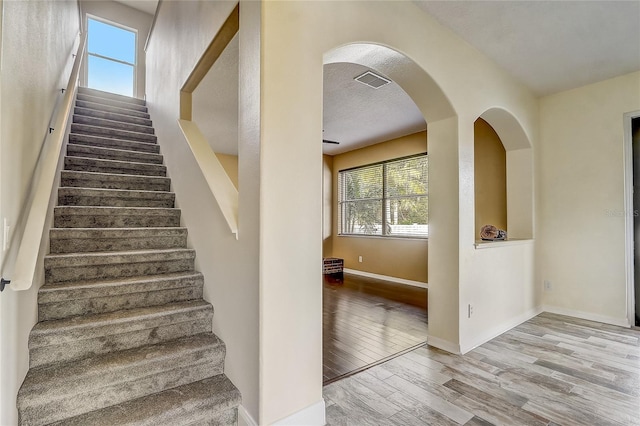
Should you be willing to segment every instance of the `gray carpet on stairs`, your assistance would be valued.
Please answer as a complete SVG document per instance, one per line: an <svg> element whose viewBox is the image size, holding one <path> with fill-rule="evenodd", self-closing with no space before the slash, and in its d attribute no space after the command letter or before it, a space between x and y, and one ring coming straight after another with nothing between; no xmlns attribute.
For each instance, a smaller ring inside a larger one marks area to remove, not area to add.
<svg viewBox="0 0 640 426"><path fill-rule="evenodd" d="M84 88L79 88L54 215L54 225L50 233L50 254L44 258L45 284L38 292L38 322L29 335L30 368L18 394L17 406L21 425L236 425L240 393L224 374L225 345L212 332L213 306L202 299L204 277L194 269L195 251L187 248L187 229L180 226L180 211L175 208L175 199L144 101Z"/></svg>

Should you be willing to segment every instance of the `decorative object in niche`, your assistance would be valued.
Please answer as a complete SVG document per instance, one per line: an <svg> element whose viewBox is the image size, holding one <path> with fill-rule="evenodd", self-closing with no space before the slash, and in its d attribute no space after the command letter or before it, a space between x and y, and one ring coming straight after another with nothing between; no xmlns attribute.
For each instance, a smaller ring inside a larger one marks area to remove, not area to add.
<svg viewBox="0 0 640 426"><path fill-rule="evenodd" d="M498 228L492 225L484 225L481 229L480 236L483 241L492 241L505 240L507 236L506 231Z"/></svg>

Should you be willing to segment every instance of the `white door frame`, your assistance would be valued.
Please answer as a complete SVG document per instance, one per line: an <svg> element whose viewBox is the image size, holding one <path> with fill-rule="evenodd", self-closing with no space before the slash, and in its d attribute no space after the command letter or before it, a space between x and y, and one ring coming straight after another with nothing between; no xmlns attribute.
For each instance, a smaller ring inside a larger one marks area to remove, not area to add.
<svg viewBox="0 0 640 426"><path fill-rule="evenodd" d="M624 136L624 200L625 234L625 259L626 273L627 295L627 319L630 327L635 324L634 263L634 218L635 214L633 200L633 147L632 120L636 118L640 118L640 110L623 114Z"/></svg>

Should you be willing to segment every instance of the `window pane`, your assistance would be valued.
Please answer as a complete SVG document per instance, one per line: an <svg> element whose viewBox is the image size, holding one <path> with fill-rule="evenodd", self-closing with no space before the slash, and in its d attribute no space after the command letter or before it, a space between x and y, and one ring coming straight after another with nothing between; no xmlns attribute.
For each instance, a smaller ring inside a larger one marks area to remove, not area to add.
<svg viewBox="0 0 640 426"><path fill-rule="evenodd" d="M128 31L118 27L95 20L89 18L88 25L88 50L89 52L135 64L135 50L136 36L135 32Z"/></svg>
<svg viewBox="0 0 640 426"><path fill-rule="evenodd" d="M346 201L350 200L369 199L376 198L381 199L383 195L382 192L382 181L383 165L377 165L375 166L366 167L345 171L340 173L342 180L342 195L341 200Z"/></svg>
<svg viewBox="0 0 640 426"><path fill-rule="evenodd" d="M420 156L391 162L386 165L387 171L387 185L386 189L388 197L411 195L426 195L428 192L428 177L427 156Z"/></svg>
<svg viewBox="0 0 640 426"><path fill-rule="evenodd" d="M127 65L89 55L88 60L88 87L109 92L120 94L127 96L133 96L133 66Z"/></svg>
<svg viewBox="0 0 640 426"><path fill-rule="evenodd" d="M402 236L411 236L428 237L428 198L424 196L422 197L410 197L395 199L389 199L387 202L386 216L387 230L387 235Z"/></svg>
<svg viewBox="0 0 640 426"><path fill-rule="evenodd" d="M346 234L382 235L382 200L378 201L354 201L341 203L340 209L341 233Z"/></svg>

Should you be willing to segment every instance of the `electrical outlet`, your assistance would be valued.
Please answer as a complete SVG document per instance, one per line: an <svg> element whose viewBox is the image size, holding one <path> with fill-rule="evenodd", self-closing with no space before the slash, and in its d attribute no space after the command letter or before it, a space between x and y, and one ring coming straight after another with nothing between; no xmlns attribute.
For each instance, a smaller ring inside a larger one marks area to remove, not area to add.
<svg viewBox="0 0 640 426"><path fill-rule="evenodd" d="M470 304L468 304L468 318L471 318L473 314L473 306Z"/></svg>
<svg viewBox="0 0 640 426"><path fill-rule="evenodd" d="M363 262L363 257L361 256L358 257L358 262L361 263Z"/></svg>
<svg viewBox="0 0 640 426"><path fill-rule="evenodd" d="M552 291L552 284L549 280L545 280L544 283L544 290L547 291Z"/></svg>

